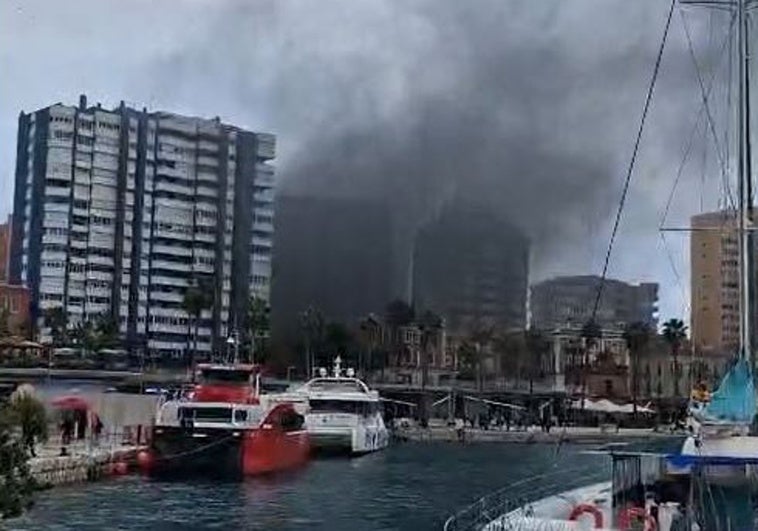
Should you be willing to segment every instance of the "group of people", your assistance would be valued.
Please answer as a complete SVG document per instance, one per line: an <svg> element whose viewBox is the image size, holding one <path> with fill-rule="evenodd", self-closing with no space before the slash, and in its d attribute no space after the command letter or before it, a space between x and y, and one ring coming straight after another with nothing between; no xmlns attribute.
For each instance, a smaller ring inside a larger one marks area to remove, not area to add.
<svg viewBox="0 0 758 531"><path fill-rule="evenodd" d="M67 447L71 444L73 440L84 440L87 434L87 427L89 426L93 443L99 442L103 428L103 424L99 416L93 412L89 412L85 410L63 410L59 427L61 435L61 455L67 455Z"/></svg>

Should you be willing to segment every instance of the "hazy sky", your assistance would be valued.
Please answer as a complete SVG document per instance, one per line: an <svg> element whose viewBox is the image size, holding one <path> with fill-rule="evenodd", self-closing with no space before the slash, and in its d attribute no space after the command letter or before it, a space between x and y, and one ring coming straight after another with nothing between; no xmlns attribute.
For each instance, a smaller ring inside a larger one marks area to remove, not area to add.
<svg viewBox="0 0 758 531"><path fill-rule="evenodd" d="M76 103L81 92L111 108L122 99L133 105L210 117L278 134L278 172L282 189L330 195L367 195L394 201L400 226L410 231L455 194L486 202L519 223L534 240L534 277L599 272L669 2L663 0L163 0L3 0L0 11L0 214L11 211L17 115L55 102ZM684 234L667 235L669 257L657 229L700 102L698 83L677 9L636 172L611 265L611 276L629 281L660 281L662 318L688 313L688 240ZM684 226L691 214L718 207L721 181L713 142L705 143L701 125L669 215L669 225ZM713 94L715 127L724 135L723 90L727 59L718 54L728 27L726 16L688 9L686 17L706 83L717 64L720 81ZM671 261L682 278L678 283Z"/></svg>

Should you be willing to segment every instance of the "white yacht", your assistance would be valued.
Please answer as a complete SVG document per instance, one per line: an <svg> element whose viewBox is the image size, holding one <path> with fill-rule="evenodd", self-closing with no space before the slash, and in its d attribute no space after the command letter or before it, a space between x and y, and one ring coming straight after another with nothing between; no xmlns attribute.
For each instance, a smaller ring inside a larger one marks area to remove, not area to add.
<svg viewBox="0 0 758 531"><path fill-rule="evenodd" d="M356 455L368 453L386 448L389 442L389 434L384 422L382 414L381 400L377 391L371 389L362 381L356 377L353 369L342 370L340 356L334 360L332 375L324 368L319 369L319 375L306 383L277 397L293 402L307 401L306 425L313 448L318 451Z"/></svg>

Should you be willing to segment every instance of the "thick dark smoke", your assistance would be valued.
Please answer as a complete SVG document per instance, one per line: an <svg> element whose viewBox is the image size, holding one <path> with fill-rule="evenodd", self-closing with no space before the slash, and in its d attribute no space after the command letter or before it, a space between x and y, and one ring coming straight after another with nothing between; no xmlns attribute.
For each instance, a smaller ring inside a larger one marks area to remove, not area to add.
<svg viewBox="0 0 758 531"><path fill-rule="evenodd" d="M445 200L461 196L485 200L525 229L534 242L536 271L588 238L606 239L664 21L668 2L564 1L517 2L504 0L455 2L397 0L358 2L247 2L223 12L201 43L169 57L155 69L159 83L178 82L180 91L197 90L197 71L204 70L207 77L237 75L226 96L259 109L259 122L272 123L282 142L281 174L284 190L318 195L383 197L392 204L400 232L410 231L434 214ZM648 143L664 142L664 160L652 158L647 174L663 165L672 174L698 94L693 71L682 37L673 30L655 106L666 118L656 133L647 135ZM660 204L636 206L646 230L655 231L649 220ZM599 260L572 257L565 261L590 268ZM213 87L213 78L202 87Z"/></svg>
<svg viewBox="0 0 758 531"><path fill-rule="evenodd" d="M391 206L398 235L399 256L407 253L411 233L451 198L467 197L486 202L524 228L534 242L533 267L536 277L557 273L598 272L669 2L665 0L263 0L215 1L192 0L177 20L172 13L182 6L156 7L148 1L133 18L131 43L119 38L116 48L165 39L165 48L156 56L154 45L128 67L119 86L80 87L117 100L123 97L148 106L210 116L279 134L278 172L284 193L379 198ZM663 281L670 273L665 256L656 248L658 217L667 194L700 96L677 13L646 133L612 274ZM713 46L727 25L716 15L711 31L706 13L688 14L697 52L707 68ZM685 185L686 202L676 203L675 211L681 224L699 208ZM119 54L92 42L92 47L117 62ZM178 23L187 27L182 32L161 30ZM143 33L143 17L152 20Z"/></svg>

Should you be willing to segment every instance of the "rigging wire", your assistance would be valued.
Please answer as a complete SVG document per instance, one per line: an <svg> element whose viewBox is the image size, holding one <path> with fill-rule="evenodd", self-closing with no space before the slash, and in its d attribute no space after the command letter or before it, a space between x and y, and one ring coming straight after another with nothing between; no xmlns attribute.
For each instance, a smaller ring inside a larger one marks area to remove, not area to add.
<svg viewBox="0 0 758 531"><path fill-rule="evenodd" d="M651 79L648 88L642 114L634 144L631 159L627 171L621 196L619 202L611 235L606 253L600 282L598 288L591 319L594 324L600 303L615 240L625 204L639 149L640 144L658 75L670 27L676 0L671 0L661 41L659 47Z"/></svg>
<svg viewBox="0 0 758 531"><path fill-rule="evenodd" d="M701 69L695 53L690 31L685 15L684 10L680 5L679 12L686 38L689 53L695 69L696 75L700 89L701 97L706 114L707 119L707 123L713 138L714 147L719 161L719 165L723 181L728 184L728 176L724 159L709 102L709 91L707 91L704 83ZM730 26L728 37L732 35L732 27L736 18L737 17L733 17ZM734 206L734 199L727 184L727 193Z"/></svg>

